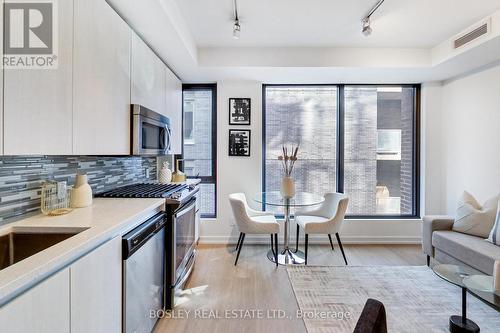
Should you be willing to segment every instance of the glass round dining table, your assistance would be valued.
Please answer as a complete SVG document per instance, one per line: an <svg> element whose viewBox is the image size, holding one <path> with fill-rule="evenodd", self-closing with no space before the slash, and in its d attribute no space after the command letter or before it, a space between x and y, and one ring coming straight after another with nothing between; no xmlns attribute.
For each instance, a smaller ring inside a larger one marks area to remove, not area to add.
<svg viewBox="0 0 500 333"><path fill-rule="evenodd" d="M289 247L290 239L290 230L291 208L303 208L320 204L324 201L324 196L306 192L297 192L293 198L284 198L279 191L271 191L269 192L260 192L253 196L253 200L266 206L276 206L283 207L284 215L284 246L278 255L278 263L282 265L297 264L303 264L305 261L304 253L301 251L291 251ZM267 255L268 259L273 262L275 262L275 257L272 250L270 250Z"/></svg>

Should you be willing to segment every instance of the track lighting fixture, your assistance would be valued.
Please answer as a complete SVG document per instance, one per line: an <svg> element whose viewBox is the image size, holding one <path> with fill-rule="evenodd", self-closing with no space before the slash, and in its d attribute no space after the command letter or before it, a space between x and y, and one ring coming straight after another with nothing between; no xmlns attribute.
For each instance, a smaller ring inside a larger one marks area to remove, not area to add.
<svg viewBox="0 0 500 333"><path fill-rule="evenodd" d="M368 13L362 20L362 31L363 35L368 36L372 33L371 23L370 18L375 12L382 4L385 0L378 0L378 1L371 9Z"/></svg>
<svg viewBox="0 0 500 333"><path fill-rule="evenodd" d="M368 36L372 33L372 29L370 25L370 18L368 17L363 20L362 31L363 35Z"/></svg>
<svg viewBox="0 0 500 333"><path fill-rule="evenodd" d="M235 0L233 1L234 7L234 17L233 34L233 38L237 39L241 38L240 37L241 28L238 15L237 4L237 0Z"/></svg>
<svg viewBox="0 0 500 333"><path fill-rule="evenodd" d="M239 23L239 20L235 20L235 22L233 28L233 36L235 39L239 39L240 37L241 27Z"/></svg>

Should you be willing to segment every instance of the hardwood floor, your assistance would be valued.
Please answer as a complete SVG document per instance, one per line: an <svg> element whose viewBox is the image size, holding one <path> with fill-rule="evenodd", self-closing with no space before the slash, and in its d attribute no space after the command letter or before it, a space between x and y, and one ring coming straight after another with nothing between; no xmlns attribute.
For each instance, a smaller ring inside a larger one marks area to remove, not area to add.
<svg viewBox="0 0 500 333"><path fill-rule="evenodd" d="M277 267L265 257L269 246L259 245L244 245L237 266L234 266L235 255L234 246L220 246L200 246L196 265L180 303L172 314L179 318L161 318L156 327L155 333L178 332L274 332L278 333L305 332L303 320L296 318L297 303L284 266ZM343 245L350 266L363 265L425 265L425 257L422 253L420 245ZM309 245L308 265L344 265L340 250L336 244L333 252L329 245ZM268 318L268 314L273 314L272 310L283 310L289 318ZM228 315L240 317L227 320L225 311L236 310ZM259 319L259 314L265 318Z"/></svg>

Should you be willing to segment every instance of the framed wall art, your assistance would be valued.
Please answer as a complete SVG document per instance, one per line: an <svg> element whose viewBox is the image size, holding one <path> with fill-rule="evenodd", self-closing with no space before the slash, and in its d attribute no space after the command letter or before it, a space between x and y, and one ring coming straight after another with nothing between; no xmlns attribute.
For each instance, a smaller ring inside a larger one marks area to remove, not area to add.
<svg viewBox="0 0 500 333"><path fill-rule="evenodd" d="M242 156L249 157L250 155L251 130L230 129L229 132L229 156Z"/></svg>
<svg viewBox="0 0 500 333"><path fill-rule="evenodd" d="M251 98L229 98L229 125L251 125Z"/></svg>

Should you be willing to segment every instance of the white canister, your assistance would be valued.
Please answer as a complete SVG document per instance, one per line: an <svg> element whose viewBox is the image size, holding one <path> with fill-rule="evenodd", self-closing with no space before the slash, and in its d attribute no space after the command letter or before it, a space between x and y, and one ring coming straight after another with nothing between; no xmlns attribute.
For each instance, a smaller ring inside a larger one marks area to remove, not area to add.
<svg viewBox="0 0 500 333"><path fill-rule="evenodd" d="M167 184L171 182L172 178L172 172L169 168L169 164L166 160L163 164L159 174L159 182L162 184Z"/></svg>
<svg viewBox="0 0 500 333"><path fill-rule="evenodd" d="M87 207L92 205L92 189L88 183L88 179L87 175L77 174L75 184L72 190L71 195L71 208L80 208Z"/></svg>

